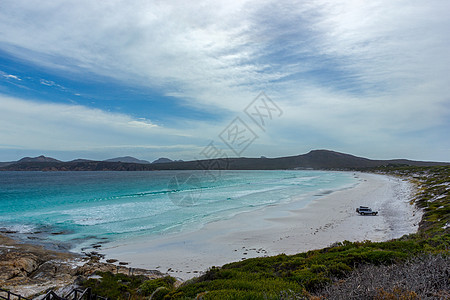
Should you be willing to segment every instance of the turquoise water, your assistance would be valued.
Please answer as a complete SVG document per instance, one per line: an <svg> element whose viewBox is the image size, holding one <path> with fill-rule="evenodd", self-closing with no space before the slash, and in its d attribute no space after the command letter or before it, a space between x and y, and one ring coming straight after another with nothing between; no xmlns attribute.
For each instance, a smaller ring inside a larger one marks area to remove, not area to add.
<svg viewBox="0 0 450 300"><path fill-rule="evenodd" d="M293 171L219 171L208 173L201 171L114 172L0 172L0 228L3 232L8 231L14 236L30 241L55 244L70 249L78 249L92 244L139 236L155 236L199 228L209 222L231 217L238 213L281 203L286 203L301 197L300 206L305 205L314 198L332 191L349 187L357 183L351 172Z"/></svg>

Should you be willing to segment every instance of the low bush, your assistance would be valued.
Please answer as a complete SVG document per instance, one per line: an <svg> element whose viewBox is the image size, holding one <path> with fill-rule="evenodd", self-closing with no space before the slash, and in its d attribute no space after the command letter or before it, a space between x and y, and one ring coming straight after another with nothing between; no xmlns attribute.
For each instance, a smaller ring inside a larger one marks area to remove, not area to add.
<svg viewBox="0 0 450 300"><path fill-rule="evenodd" d="M412 258L405 262L397 264L387 265L365 265L357 268L352 272L343 280L335 280L333 284L325 287L315 295L322 296L327 299L349 299L350 293L354 299L448 299L450 296L450 282L449 278L450 262L448 254L424 254L424 255Z"/></svg>
<svg viewBox="0 0 450 300"><path fill-rule="evenodd" d="M150 280L144 276L128 276L122 273L114 274L110 272L98 272L95 274L100 276L100 279L89 279L81 283L84 288L90 287L93 293L105 297L112 299L146 299L160 287L163 287L168 290L160 290L157 295L154 296L153 299L160 299L172 290L175 279L168 276L167 277Z"/></svg>
<svg viewBox="0 0 450 300"><path fill-rule="evenodd" d="M169 291L174 288L173 287L174 284L176 280L172 277L168 276L165 277L156 279L148 280L141 284L138 289L138 293L142 295L147 296L151 295L159 288L163 287L167 290Z"/></svg>

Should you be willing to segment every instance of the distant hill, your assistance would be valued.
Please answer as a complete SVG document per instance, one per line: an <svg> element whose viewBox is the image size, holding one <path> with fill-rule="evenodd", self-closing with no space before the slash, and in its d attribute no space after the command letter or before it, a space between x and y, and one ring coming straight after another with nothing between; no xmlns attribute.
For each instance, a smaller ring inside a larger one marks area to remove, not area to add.
<svg viewBox="0 0 450 300"><path fill-rule="evenodd" d="M152 164L164 163L179 162L183 162L183 160L170 160L172 159L161 157L163 158L158 158L158 159L152 162Z"/></svg>
<svg viewBox="0 0 450 300"><path fill-rule="evenodd" d="M25 157L17 161L5 162L0 162L0 168L15 164L19 164L36 163L36 162L41 163L61 163L62 161L49 157L47 157L43 155L35 157Z"/></svg>
<svg viewBox="0 0 450 300"><path fill-rule="evenodd" d="M0 162L0 168L3 167L16 163L15 161L10 161L12 162Z"/></svg>
<svg viewBox="0 0 450 300"><path fill-rule="evenodd" d="M3 167L5 167L14 164L21 163L40 162L60 162L62 161L49 157L47 157L43 155L35 157L25 157L17 161L1 162L0 163L0 168Z"/></svg>
<svg viewBox="0 0 450 300"><path fill-rule="evenodd" d="M141 160L130 156L124 156L126 157L121 157L113 158L105 160L103 161L108 162L116 162L131 163L146 164L150 164L150 162L145 160Z"/></svg>
<svg viewBox="0 0 450 300"><path fill-rule="evenodd" d="M40 156L32 158L30 157L25 157L16 162L18 163L22 163L37 162L62 162L58 160L53 158L47 157L42 155Z"/></svg>
<svg viewBox="0 0 450 300"><path fill-rule="evenodd" d="M0 170L18 170L69 171L141 171L164 170L206 170L219 169L242 170L265 170L288 169L318 169L337 170L364 169L375 167L393 165L425 166L450 165L448 162L437 162L415 161L403 159L381 160L374 160L343 153L327 150L313 150L306 154L294 156L275 158L235 158L212 160L190 161L176 161L164 162L159 159L160 163L140 163L142 160L133 159L140 162L124 162L122 158L112 159L118 161L83 161L61 162L57 160L48 158L44 159L36 159L29 161L21 161L4 166L0 166Z"/></svg>
<svg viewBox="0 0 450 300"><path fill-rule="evenodd" d="M0 162L0 168L15 164L23 164L39 162L46 163L62 163L59 160L41 155L42 156L34 157L25 157L17 161L5 162Z"/></svg>
<svg viewBox="0 0 450 300"><path fill-rule="evenodd" d="M90 162L94 160L84 159L76 159L69 162L75 163L82 162Z"/></svg>
<svg viewBox="0 0 450 300"><path fill-rule="evenodd" d="M415 161L403 159L383 160L373 160L348 154L327 150L313 150L309 152L310 153L294 156L275 158L268 158L264 157L258 158L231 158L227 159L177 162L166 163L160 166L154 166L153 168L173 170L217 169L218 168L224 169L245 170L259 169L262 170L287 169L332 169L336 170L349 169L360 169L390 165L405 165L422 166L445 165L449 165L450 163L440 162L433 162Z"/></svg>
<svg viewBox="0 0 450 300"><path fill-rule="evenodd" d="M174 161L172 160L171 159L162 157L163 158L158 158L158 159L152 162L152 164L165 163L169 163Z"/></svg>

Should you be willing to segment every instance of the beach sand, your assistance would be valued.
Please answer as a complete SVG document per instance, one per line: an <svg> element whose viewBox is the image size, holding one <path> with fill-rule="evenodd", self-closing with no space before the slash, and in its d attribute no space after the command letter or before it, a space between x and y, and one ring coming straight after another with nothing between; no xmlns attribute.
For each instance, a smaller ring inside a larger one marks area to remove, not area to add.
<svg viewBox="0 0 450 300"><path fill-rule="evenodd" d="M382 241L400 237L405 234L416 232L422 213L409 203L413 196L415 187L404 179L388 176L363 173L354 173L360 182L354 187L338 191L319 197L301 209L299 204L303 199L294 199L288 203L263 208L255 211L239 214L229 219L210 223L195 231L175 234L155 239L136 238L107 244L100 251L107 255L105 259L114 258L124 262L128 262L130 267L153 269L168 273L172 276L185 280L199 275L212 266L220 266L224 264L249 258L275 255L283 253L290 254L326 247L335 242L347 241ZM354 210L361 205L365 205L379 211L378 216L360 216Z"/></svg>

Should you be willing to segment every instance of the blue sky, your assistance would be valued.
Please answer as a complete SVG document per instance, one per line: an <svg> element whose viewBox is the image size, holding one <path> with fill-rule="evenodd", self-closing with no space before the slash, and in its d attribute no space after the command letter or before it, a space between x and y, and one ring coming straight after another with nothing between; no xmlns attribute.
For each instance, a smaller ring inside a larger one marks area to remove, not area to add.
<svg viewBox="0 0 450 300"><path fill-rule="evenodd" d="M201 152L211 141L230 157L236 154L218 137L237 116L258 136L240 155L254 157L265 156L272 157L301 154L313 149L329 149L378 159L399 158L450 161L450 69L449 2L445 1L289 1L159 1L41 1L37 4L29 1L5 0L0 5L0 162L43 154L64 160L77 158L102 159L126 155L152 160L162 156L186 160L203 158ZM282 113L268 120L263 131L243 111L262 91L280 108Z"/></svg>

